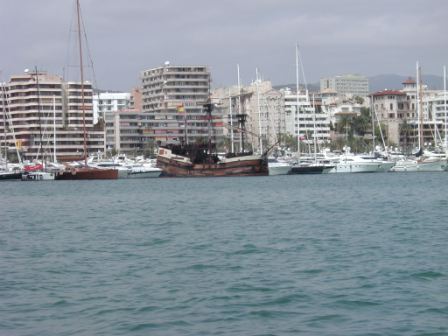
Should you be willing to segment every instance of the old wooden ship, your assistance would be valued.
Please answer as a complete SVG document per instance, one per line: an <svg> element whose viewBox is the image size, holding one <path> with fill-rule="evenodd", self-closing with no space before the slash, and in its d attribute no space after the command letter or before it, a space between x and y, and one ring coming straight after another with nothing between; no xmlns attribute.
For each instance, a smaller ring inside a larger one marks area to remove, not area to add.
<svg viewBox="0 0 448 336"><path fill-rule="evenodd" d="M250 152L234 153L229 153L224 156L218 156L214 151L215 147L211 140L211 132L209 132L208 140L207 144L189 144L184 143L177 145L170 145L158 148L157 165L163 171L162 176L175 177L213 177L236 176L264 176L268 175L268 165L267 154L254 154ZM209 129L211 128L211 113L214 105L208 102L204 105L204 109L207 114Z"/></svg>

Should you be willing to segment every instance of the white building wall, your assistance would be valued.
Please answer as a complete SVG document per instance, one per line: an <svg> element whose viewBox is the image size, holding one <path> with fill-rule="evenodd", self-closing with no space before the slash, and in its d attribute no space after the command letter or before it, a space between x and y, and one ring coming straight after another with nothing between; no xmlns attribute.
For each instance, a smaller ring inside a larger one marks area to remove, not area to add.
<svg viewBox="0 0 448 336"><path fill-rule="evenodd" d="M93 97L93 103L94 123L97 124L99 117L103 118L104 113L111 113L125 109L129 108L131 98L131 94L122 92L120 93L113 93L105 92L103 93L95 94Z"/></svg>
<svg viewBox="0 0 448 336"><path fill-rule="evenodd" d="M305 94L299 93L299 95L287 89L283 91L284 97L284 103L286 128L286 132L296 137L300 135L302 139L312 141L315 133L319 143L329 142L330 138L330 119L328 114L324 111L315 113L315 109L310 98Z"/></svg>

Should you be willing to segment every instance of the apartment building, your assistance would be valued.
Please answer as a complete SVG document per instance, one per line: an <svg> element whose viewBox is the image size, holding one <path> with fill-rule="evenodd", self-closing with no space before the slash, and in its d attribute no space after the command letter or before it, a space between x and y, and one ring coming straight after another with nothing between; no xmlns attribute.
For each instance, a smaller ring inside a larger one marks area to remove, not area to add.
<svg viewBox="0 0 448 336"><path fill-rule="evenodd" d="M367 77L361 75L351 74L341 75L330 77L320 78L320 92L336 92L340 96L352 97L355 96L365 97L369 95L369 82Z"/></svg>
<svg viewBox="0 0 448 336"><path fill-rule="evenodd" d="M242 143L241 144L242 134L239 122L239 115L244 115L246 133L244 135L246 150L260 151L263 146L263 150L277 143L281 134L285 134L286 130L286 125L283 104L283 97L280 91L273 89L270 81L257 80L246 86L239 88L235 86L228 88L215 89L212 96L218 103L218 105L222 111L224 127L223 133L228 142L233 142L234 151L241 151Z"/></svg>
<svg viewBox="0 0 448 336"><path fill-rule="evenodd" d="M422 85L421 94L421 98L417 99L417 94L418 86L416 82L413 78L408 78L402 83L403 88L399 90L384 90L372 94L372 103L376 118L385 126L385 130L389 143L406 147L418 146L418 133L419 123L421 123L423 131L423 143L430 144L440 143L445 131L445 117L447 113L444 101L444 93L440 91L432 91L428 89L426 85ZM418 112L418 105L420 105L421 121Z"/></svg>
<svg viewBox="0 0 448 336"><path fill-rule="evenodd" d="M142 111L148 115L150 134L157 144L178 143L184 142L191 143L207 137L209 132L208 125L208 118L204 109L204 105L210 98L210 72L206 66L176 66L166 62L163 66L147 70L142 72ZM222 117L216 108L212 113L212 123L215 128L221 126L220 136L222 136Z"/></svg>
<svg viewBox="0 0 448 336"><path fill-rule="evenodd" d="M326 143L330 140L330 116L318 106L306 92L297 92L287 88L282 90L284 97L284 103L286 126L286 132L302 139L302 141L313 142L315 137L317 142L321 144Z"/></svg>
<svg viewBox="0 0 448 336"><path fill-rule="evenodd" d="M92 107L92 86L89 82L84 82L84 101L82 100L81 83L75 82L64 82L61 77L41 71L31 72L27 70L24 74L14 75L4 87L4 114L7 120L6 125L1 124L0 133L4 133L6 128L6 142L9 153L18 153L24 160L31 160L44 157L47 161L55 158L59 160L70 160L83 158L84 150L84 125L85 123L87 151L91 153L102 150L104 146L103 137L103 130L94 125ZM5 141L2 136L2 147Z"/></svg>
<svg viewBox="0 0 448 336"><path fill-rule="evenodd" d="M143 113L141 109L142 105L141 89L135 87L132 91L129 97L129 108L122 109L109 113L105 113L106 121L106 147L105 152L109 154L113 152L126 154L130 156L145 155L150 157L153 153L155 143L151 128L152 122L149 114Z"/></svg>

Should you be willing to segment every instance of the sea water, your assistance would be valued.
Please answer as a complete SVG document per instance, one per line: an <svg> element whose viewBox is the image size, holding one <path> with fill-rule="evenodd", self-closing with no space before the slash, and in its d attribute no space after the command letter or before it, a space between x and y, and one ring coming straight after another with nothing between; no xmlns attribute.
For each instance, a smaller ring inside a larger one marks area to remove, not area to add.
<svg viewBox="0 0 448 336"><path fill-rule="evenodd" d="M270 177L163 179L97 181L1 182L0 188L0 335L354 335L448 335L448 173L420 173L414 174L386 173L382 174L335 174L315 176L278 176Z"/></svg>

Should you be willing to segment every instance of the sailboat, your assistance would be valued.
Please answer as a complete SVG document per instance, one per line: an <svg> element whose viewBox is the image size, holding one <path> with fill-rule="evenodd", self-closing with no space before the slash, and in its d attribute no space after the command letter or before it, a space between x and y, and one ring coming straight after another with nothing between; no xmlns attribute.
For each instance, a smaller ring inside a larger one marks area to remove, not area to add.
<svg viewBox="0 0 448 336"><path fill-rule="evenodd" d="M24 172L21 177L22 181L46 181L55 179L55 172L49 172L45 170L45 156L43 150L42 124L41 115L41 100L40 96L39 73L36 66L35 71L35 75L37 94L37 109L39 124L39 139L40 147L39 152L41 156L41 163L37 163L33 165L24 167Z"/></svg>
<svg viewBox="0 0 448 336"><path fill-rule="evenodd" d="M395 172L439 172L448 170L448 164L446 155L442 157L427 155L424 150L423 145L423 119L422 100L423 102L422 89L421 70L418 61L416 65L417 83L417 88L416 97L417 101L418 131L418 139L419 149L414 158L410 158L402 160L399 160L391 170Z"/></svg>
<svg viewBox="0 0 448 336"><path fill-rule="evenodd" d="M59 180L75 180L108 179L118 179L118 171L117 169L90 167L87 162L87 141L86 118L85 95L83 64L82 37L81 39L81 28L80 5L79 0L76 0L76 9L77 19L78 37L79 59L80 65L81 105L83 125L83 149L84 165L79 167L71 167L57 174L56 179Z"/></svg>
<svg viewBox="0 0 448 336"><path fill-rule="evenodd" d="M4 154L4 158L3 167L0 167L0 180L17 180L21 179L22 174L20 169L11 169L8 165L8 152L7 141L6 126L7 122L6 111L6 98L5 89L2 84L2 98L3 118L3 122Z"/></svg>
<svg viewBox="0 0 448 336"><path fill-rule="evenodd" d="M333 167L333 165L326 164L322 163L317 160L317 150L315 122L316 116L316 112L314 104L310 107L308 89L304 90L306 91L307 108L310 108L313 110L314 125L314 130L313 134L314 140L314 157L310 160L304 160L301 156L301 149L300 120L300 112L301 108L299 96L300 96L299 75L299 47L296 43L296 95L297 99L296 101L297 123L297 143L298 147L297 158L297 163L293 165L288 174L317 174L328 173ZM302 66L302 72L304 75L303 64Z"/></svg>

